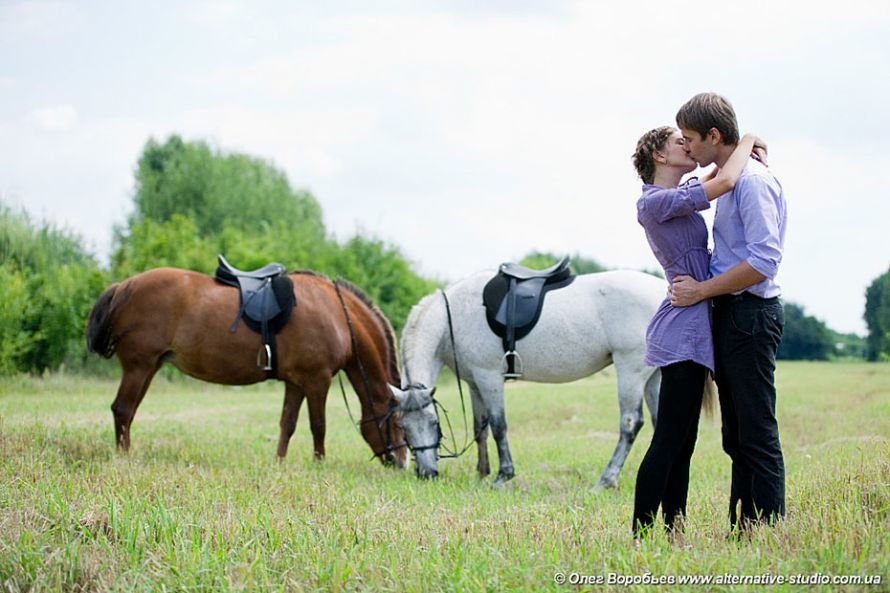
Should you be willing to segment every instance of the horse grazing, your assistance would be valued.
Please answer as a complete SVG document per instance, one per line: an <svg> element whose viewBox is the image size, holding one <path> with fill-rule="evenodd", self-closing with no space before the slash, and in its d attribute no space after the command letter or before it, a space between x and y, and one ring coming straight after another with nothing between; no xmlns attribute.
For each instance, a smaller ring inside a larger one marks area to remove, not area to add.
<svg viewBox="0 0 890 593"><path fill-rule="evenodd" d="M516 343L516 351L522 362L522 379L542 383L570 382L590 375L613 363L617 371L620 415L620 439L595 489L617 486L617 477L643 423L642 406L644 395L654 423L657 413L660 372L644 364L647 324L666 294L664 281L642 272L616 271L577 276L568 286L548 292L537 326ZM477 469L482 478L490 473L487 445L489 427L495 440L500 463L495 485L501 485L515 475L508 442L504 398L505 351L501 340L489 327L483 305L483 289L493 272L481 272L454 283L443 292L426 296L410 312L402 337L402 389L392 388L402 413L402 425L416 461L415 472L421 477L438 476L437 460L441 434L434 396L435 382L443 365L456 369L469 386L474 418L474 433L478 451ZM453 343L450 336L449 317L453 320Z"/></svg>
<svg viewBox="0 0 890 593"><path fill-rule="evenodd" d="M91 312L87 330L87 348L109 359L115 353L124 372L112 407L118 449L130 450L130 425L155 373L167 361L188 375L208 382L231 385L255 384L270 377L258 364L257 353L261 348L261 336L247 328L243 322L232 324L239 314L239 291L206 275L182 269L160 268L141 273L109 287L98 299ZM377 457L386 464L408 465L403 433L388 384L400 381L394 333L388 320L357 287L340 280L335 282L312 272L289 273L298 302L288 322L277 333L275 377L286 383L277 454L283 460L304 398L308 403L315 458L325 457L325 401L334 374L344 369L361 403L361 433Z"/></svg>

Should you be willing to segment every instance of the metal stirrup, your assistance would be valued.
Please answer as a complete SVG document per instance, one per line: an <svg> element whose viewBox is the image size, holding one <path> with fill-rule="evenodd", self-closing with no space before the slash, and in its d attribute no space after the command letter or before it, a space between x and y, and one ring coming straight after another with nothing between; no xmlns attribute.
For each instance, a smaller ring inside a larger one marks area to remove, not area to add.
<svg viewBox="0 0 890 593"><path fill-rule="evenodd" d="M271 349L268 344L264 344L258 351L257 356L257 367L260 367L263 371L268 371L272 370L271 361ZM262 363L262 356L265 351L266 358L266 363L264 366Z"/></svg>
<svg viewBox="0 0 890 593"><path fill-rule="evenodd" d="M503 373L504 379L517 379L522 377L524 370L524 364L520 355L514 349L505 353L502 359L505 362L507 370ZM513 357L513 372L510 372L510 361L507 357Z"/></svg>

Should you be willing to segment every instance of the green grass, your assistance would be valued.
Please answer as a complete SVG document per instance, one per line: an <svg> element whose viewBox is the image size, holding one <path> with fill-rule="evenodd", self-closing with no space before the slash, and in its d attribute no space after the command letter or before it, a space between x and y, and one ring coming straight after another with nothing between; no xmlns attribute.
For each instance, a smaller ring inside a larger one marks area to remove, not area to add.
<svg viewBox="0 0 890 593"><path fill-rule="evenodd" d="M219 387L188 380L159 380L150 390L134 421L130 456L115 454L110 406L117 385L113 382L66 376L4 379L0 384L0 591L502 591L599 590L599 585L556 585L555 573L607 579L610 573L637 578L679 576L836 575L881 576L881 585L815 586L815 590L890 591L890 365L855 363L781 363L778 371L780 431L786 457L788 518L740 543L726 540L725 502L729 483L729 461L720 448L719 422L703 419L693 462L687 535L692 549L676 549L659 533L633 551L629 531L636 471L652 433L647 422L627 462L618 489L596 494L591 490L616 444L618 416L613 372L568 385L510 384L506 394L516 478L502 490L475 476L475 447L460 459L440 462L441 479L427 482L369 461L371 451L351 425L339 392L331 391L328 404L327 460L313 462L305 407L285 463L274 460L283 387L274 382L246 388ZM464 433L455 383L445 380L437 393L450 412L460 440ZM756 591L761 585L712 585L685 588L697 591ZM611 590L666 591L671 587L643 584L612 586ZM768 591L803 591L814 587L788 584L767 587Z"/></svg>

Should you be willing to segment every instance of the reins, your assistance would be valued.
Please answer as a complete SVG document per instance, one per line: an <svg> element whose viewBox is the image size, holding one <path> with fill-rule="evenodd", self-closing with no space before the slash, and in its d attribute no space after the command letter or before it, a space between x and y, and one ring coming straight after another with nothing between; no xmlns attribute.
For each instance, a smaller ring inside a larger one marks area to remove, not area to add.
<svg viewBox="0 0 890 593"><path fill-rule="evenodd" d="M454 369L461 401L461 405L464 423L464 433L465 445L459 450L449 448L442 444L443 432L441 426L441 420L438 424L438 432L437 441L433 444L414 447L408 445L412 453L432 449L444 449L446 453L437 455L441 458L458 458L467 451L487 427L487 423L480 426L472 440L468 440L469 433L465 401L462 385L458 358L454 335L453 321L449 301L445 292L440 290L445 304L449 331L449 335L454 361ZM439 418L444 416L452 442L457 443L448 411L435 397L431 397L431 401L423 407L431 404L435 406ZM407 381L407 388L410 392L411 388L426 389L425 385L412 383L407 363L407 357L403 355L405 363L405 374Z"/></svg>
<svg viewBox="0 0 890 593"><path fill-rule="evenodd" d="M452 315L449 300L444 290L440 290L445 304L450 339L455 368L455 374L461 401L462 414L464 421L465 445L460 451L454 450L449 450L446 446L441 447L446 450L445 454L438 456L441 458L457 458L467 451L474 441L478 440L479 435L485 430L488 424L483 424L475 434L473 440L467 440L469 433L465 402L455 341ZM452 442L456 443L453 428L447 410L437 400L432 399L437 409L441 409L444 414L451 436ZM441 435L441 427L439 431Z"/></svg>
<svg viewBox="0 0 890 593"><path fill-rule="evenodd" d="M391 423L392 415L397 409L392 405L384 416L376 416L357 422L352 414L345 391L342 379L342 374L338 373L338 380L346 408L351 421L361 436L361 431L359 427L370 422L375 422L381 440L384 444L384 450L375 453L370 460L390 454L396 450L408 446L407 442L396 445L392 445L388 434L383 431L382 424L387 423L387 432L391 432ZM333 284L344 314L351 341L353 352L357 362L364 389L369 399L368 404L373 414L373 406L370 385L358 348L357 341L349 313L340 290L339 280L334 280Z"/></svg>

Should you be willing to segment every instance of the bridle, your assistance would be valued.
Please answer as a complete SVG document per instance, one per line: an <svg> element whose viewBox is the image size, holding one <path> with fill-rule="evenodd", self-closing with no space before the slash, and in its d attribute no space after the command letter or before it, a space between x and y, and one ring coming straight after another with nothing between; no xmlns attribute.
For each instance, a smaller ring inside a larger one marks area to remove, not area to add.
<svg viewBox="0 0 890 593"><path fill-rule="evenodd" d="M417 452L433 449L438 451L441 443L443 434L441 428L441 423L437 421L437 436L435 442L427 445L413 446L409 443L407 445L409 449L415 457ZM431 395L428 401L420 405L414 405L410 407L405 407L404 404L399 404L402 413L413 412L418 412L423 410L432 405L438 408L440 403ZM415 384L411 383L406 388L407 391L415 390L424 390L428 389L424 384Z"/></svg>
<svg viewBox="0 0 890 593"><path fill-rule="evenodd" d="M375 416L359 422L358 426L373 422L375 423L380 434L384 447L380 452L375 452L371 460L380 457L387 463L394 463L394 459L392 455L396 450L409 447L406 440L398 444L392 444L391 437L394 422L393 417L398 410L398 406L396 402L391 402L386 413L382 416ZM341 388L342 386L342 377L341 379Z"/></svg>
<svg viewBox="0 0 890 593"><path fill-rule="evenodd" d="M415 447L407 443L408 449L416 456L416 451L444 448L445 454L437 454L437 458L457 458L464 454L487 428L487 420L479 428L471 441L468 437L469 434L465 402L465 397L463 391L454 335L453 322L449 300L444 290L440 290L444 301L447 315L449 334L455 366L455 374L461 401L464 422L465 444L460 450L447 448L442 443L443 432L441 426L441 421L437 422L437 428L438 436L435 444L425 445ZM457 443L447 410L436 398L431 395L430 401L418 407L406 408L402 407L403 412L422 410L430 405L434 405L436 410L437 418L444 416L447 423L452 442ZM420 383L412 383L407 364L407 360L403 353L402 359L405 363L405 376L408 381L407 390L416 389L424 390L429 388Z"/></svg>
<svg viewBox="0 0 890 593"><path fill-rule="evenodd" d="M380 458L385 463L393 464L394 459L392 454L397 450L408 446L407 441L397 444L392 444L391 439L394 412L398 411L398 404L391 401L387 412L381 416L375 416L356 422L352 414L344 388L341 374L337 374L345 405L351 421L361 435L360 426L373 422L377 428L381 441L384 445L382 450L374 453L370 460ZM338 278L333 283L344 314L350 336L353 351L355 355L364 389L369 398L373 398L366 372L362 363L353 326L345 302L341 293ZM373 412L373 402L369 400L369 406ZM387 429L383 429L385 423Z"/></svg>

